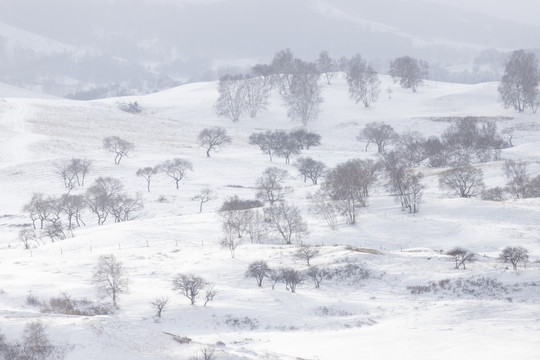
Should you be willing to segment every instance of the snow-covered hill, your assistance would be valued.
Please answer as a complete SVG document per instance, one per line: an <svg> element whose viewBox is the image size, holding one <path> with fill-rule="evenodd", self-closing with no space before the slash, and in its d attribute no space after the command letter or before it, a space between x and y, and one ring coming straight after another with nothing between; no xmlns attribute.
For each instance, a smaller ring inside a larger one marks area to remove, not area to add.
<svg viewBox="0 0 540 360"><path fill-rule="evenodd" d="M357 226L339 225L335 232L310 211L307 195L319 187L304 183L294 167L277 158L272 162L247 140L250 133L267 129L291 129L301 126L289 120L278 96L274 94L269 110L255 119L244 118L235 123L216 117L212 109L217 96L215 83L194 83L151 95L86 102L53 99L5 98L0 100L0 330L10 339L18 339L26 322L42 320L53 343L65 347L67 359L188 359L201 355L201 348L215 346L215 359L455 359L457 352L477 359L536 359L540 349L540 286L539 199L511 200L500 202L452 198L438 189L438 169L424 169L426 190L419 214L403 213L381 184L373 187L368 207L361 212ZM355 139L365 123L384 120L398 131L419 131L425 135L440 135L448 124L440 118L455 116L486 116L496 118L498 128L515 127L514 147L503 151L502 158L530 160L532 176L540 174L540 116L504 110L497 101L496 83L468 85L429 82L415 93L398 88L389 78L383 78L382 89L393 89L368 109L350 102L343 78L325 88L321 117L306 127L322 136L322 144L303 153L332 166L353 158L377 158ZM277 239L264 244L243 243L237 248L235 258L218 244L223 237L218 209L227 197L254 198L256 180L269 165L288 170L287 185L295 189L288 201L299 206L311 232L305 243L318 246L321 255L312 259L312 265L334 268L353 263L371 270L369 279L350 282L326 281L317 289L306 279L293 295L279 283L273 291L266 280L259 289L254 280L243 277L249 263L265 259L272 268L288 266L303 270L308 267L293 256L297 245L282 245ZM75 237L25 250L17 237L19 229L32 223L22 209L34 192L58 195L66 192L55 166L73 157L90 158L94 164L84 187L72 190L81 194L99 175L120 178L129 194L138 193L146 206L136 220L97 226L91 216L85 218L87 226L74 230ZM43 300L66 292L75 299L98 299L90 278L99 255L113 254L123 263L130 280L130 293L120 295L120 310L110 315L82 316L39 313L39 308L26 304L29 293ZM481 296L447 291L413 295L407 286L426 286L431 281L492 277L507 288L485 289ZM171 279L177 274L190 272L201 276L212 283L218 295L206 306L191 306L186 298L172 291ZM191 160L194 168L175 190L172 180L157 174L148 193L144 179L135 175L136 170L177 156ZM224 126L234 141L208 159L196 139L201 129L212 126ZM518 245L530 249L528 268L511 271L496 259L502 247ZM114 134L136 144L132 155L115 166L112 155L101 150L102 138ZM460 245L476 253L478 260L459 271L443 252ZM482 164L487 186L503 185L502 161ZM217 199L206 204L201 215L194 197L206 185L217 192ZM160 296L169 297L170 303L159 322L149 302ZM117 102L138 101L144 112L135 115L117 110ZM171 334L193 339L190 344L179 344Z"/></svg>

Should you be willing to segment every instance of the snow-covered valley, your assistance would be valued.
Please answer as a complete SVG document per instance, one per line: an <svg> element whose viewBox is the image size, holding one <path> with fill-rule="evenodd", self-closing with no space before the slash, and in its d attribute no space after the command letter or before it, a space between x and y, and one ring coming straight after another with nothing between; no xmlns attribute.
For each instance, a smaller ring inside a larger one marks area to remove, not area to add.
<svg viewBox="0 0 540 360"><path fill-rule="evenodd" d="M246 117L237 122L216 117L213 107L218 95L216 82L190 84L146 96L85 102L50 98L10 97L5 89L0 106L0 333L17 340L28 322L41 319L52 343L64 349L66 359L190 359L203 356L201 349L215 348L214 359L454 359L460 355L478 359L538 359L540 348L540 198L498 201L454 197L438 188L439 168L420 168L424 175L425 193L418 214L404 212L385 188L383 176L371 189L368 206L360 211L356 226L340 221L335 232L311 210L309 196L320 187L304 181L294 166L277 157L272 161L247 139L254 132L270 129L297 129L301 124L289 121L278 94L273 95L269 109L254 119ZM301 153L332 167L353 158L378 159L374 146L366 149L355 137L368 122L384 121L400 133L417 130L425 136L440 135L448 125L444 118L470 116L495 118L498 129L514 127L513 147L502 150L501 160L474 165L483 169L486 187L504 186L503 164L505 159L529 161L531 176L540 175L540 114L516 113L498 103L497 83L470 85L429 82L415 93L398 87L382 75L382 88L393 90L367 109L349 99L344 78L324 87L321 116L305 127L321 135L321 145ZM267 237L262 245L244 239L233 256L219 244L224 235L219 210L224 200L236 195L243 199L255 198L255 182L269 165L289 171L286 185L295 189L286 201L299 207L310 229L303 243L316 246L320 255L312 259L312 266L335 268L355 264L369 270L368 278L351 281L326 280L316 289L309 279L301 283L294 294L278 283L274 289L266 279L261 287L244 275L250 263L264 259L271 268L290 267L305 271L308 265L294 257L299 244L283 245L278 238ZM73 158L88 158L94 163L84 187L75 187L71 192L81 194L101 175L118 178L128 193L140 195L145 207L134 220L98 226L90 213L85 214L86 227L74 228L74 237L25 249L18 237L20 229L33 223L23 209L34 193L59 196L67 191L56 170L59 163ZM26 301L30 294L43 301L67 293L74 299L100 301L91 277L99 255L113 254L125 266L130 292L120 295L119 310L107 315L86 316L43 313ZM189 300L172 290L171 280L179 273L195 273L214 285L216 298L207 304L190 305ZM171 179L157 173L148 193L144 179L135 175L138 169L177 157L191 160L193 167L176 189ZM225 127L233 142L208 157L196 139L201 129L214 126ZM117 166L102 146L103 138L115 135L134 143L136 149ZM529 262L515 270L497 257L505 246L521 246L529 250ZM445 251L460 245L476 254L476 261L457 271ZM477 293L461 292L457 279L495 279L499 286L478 285ZM218 197L205 205L201 214L195 197L205 186L215 191ZM138 115L118 110L117 102L137 101L144 110ZM170 298L161 318L157 319L151 303L157 296ZM453 286L414 294L411 289L446 280ZM188 344L177 341L183 337L192 339Z"/></svg>

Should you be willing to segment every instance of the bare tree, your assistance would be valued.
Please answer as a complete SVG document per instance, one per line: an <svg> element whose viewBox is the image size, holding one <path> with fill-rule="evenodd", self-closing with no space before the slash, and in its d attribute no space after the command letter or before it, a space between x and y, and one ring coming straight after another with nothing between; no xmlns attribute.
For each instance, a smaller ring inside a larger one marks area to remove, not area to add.
<svg viewBox="0 0 540 360"><path fill-rule="evenodd" d="M237 247L241 244L242 238L236 234L235 229L230 226L230 223L224 222L223 226L224 228L225 236L220 242L221 247L226 248L229 250L232 258L235 258L235 251ZM243 211L248 211L247 209Z"/></svg>
<svg viewBox="0 0 540 360"><path fill-rule="evenodd" d="M513 267L513 270L517 270L517 267L520 262L525 263L528 259L528 250L522 247L518 246L516 247L505 247L499 255L499 260L505 263L511 263Z"/></svg>
<svg viewBox="0 0 540 360"><path fill-rule="evenodd" d="M19 359L38 360L44 360L51 356L55 350L55 348L48 338L45 332L45 327L41 321L34 321L27 324L24 329L22 339L22 348L23 356Z"/></svg>
<svg viewBox="0 0 540 360"><path fill-rule="evenodd" d="M199 201L199 213L202 213L203 208L203 204L204 204L217 198L214 192L214 191L207 187L202 189L198 195L194 196L192 200L196 200Z"/></svg>
<svg viewBox="0 0 540 360"><path fill-rule="evenodd" d="M314 194L308 197L312 203L311 209L325 220L330 228L335 231L337 228L337 216L338 210L332 201L325 195L324 191L319 190Z"/></svg>
<svg viewBox="0 0 540 360"><path fill-rule="evenodd" d="M283 203L264 209L265 217L269 222L269 228L276 234L281 237L283 243L288 245L292 244L293 240L300 242L303 238L309 234L307 225L303 220L300 212L298 208L294 206L289 206Z"/></svg>
<svg viewBox="0 0 540 360"><path fill-rule="evenodd" d="M298 249L295 253L294 256L299 259L306 262L307 266L310 266L310 263L311 259L319 255L319 251L318 249L314 247L309 245L301 244Z"/></svg>
<svg viewBox="0 0 540 360"><path fill-rule="evenodd" d="M300 144L300 148L308 150L313 146L319 146L321 143L321 137L318 133L310 132L302 128L299 129L292 130L289 134L290 137Z"/></svg>
<svg viewBox="0 0 540 360"><path fill-rule="evenodd" d="M291 189L283 186L284 181L288 175L288 171L275 167L270 167L265 170L260 178L256 182L256 186L258 190L256 197L262 201L268 201L272 205L277 202L281 202L285 200L286 195L292 191Z"/></svg>
<svg viewBox="0 0 540 360"><path fill-rule="evenodd" d="M292 83L292 77L296 70L295 58L293 52L287 48L282 50L275 54L271 62L270 67L275 79L279 93L282 95L289 93L291 91Z"/></svg>
<svg viewBox="0 0 540 360"><path fill-rule="evenodd" d="M513 195L517 199L529 197L530 193L530 176L528 172L528 168L529 164L527 162L510 160L505 160L503 167L504 174L507 180L506 185L506 191Z"/></svg>
<svg viewBox="0 0 540 360"><path fill-rule="evenodd" d="M267 261L262 260L253 262L249 265L245 275L246 278L255 278L258 286L260 288L265 277L269 277L271 273L271 269L266 262Z"/></svg>
<svg viewBox="0 0 540 360"><path fill-rule="evenodd" d="M136 176L142 177L146 180L147 184L147 191L150 192L150 186L153 175L157 174L157 173L159 169L156 167L147 167L143 168L137 169Z"/></svg>
<svg viewBox="0 0 540 360"><path fill-rule="evenodd" d="M427 77L429 67L426 61L418 60L408 56L397 58L391 61L389 72L395 82L399 82L402 88L410 89L415 93L418 86L422 85L423 79Z"/></svg>
<svg viewBox="0 0 540 360"><path fill-rule="evenodd" d="M380 85L380 81L377 74L370 65L367 65L360 55L357 55L348 61L349 63L346 69L346 78L349 89L349 96L357 103L362 102L365 107L369 107L372 103L377 101L381 91Z"/></svg>
<svg viewBox="0 0 540 360"><path fill-rule="evenodd" d="M310 121L316 119L320 112L320 105L323 101L321 94L322 88L318 81L320 76L314 64L306 63L296 59L295 63L296 69L296 73L292 75L289 91L282 95L287 108L287 116L293 120L301 121L305 125Z"/></svg>
<svg viewBox="0 0 540 360"><path fill-rule="evenodd" d="M366 142L366 152L369 146L372 142L378 146L378 152L383 153L387 144L391 143L396 140L397 140L398 136L391 126L386 124L383 122L372 122L367 124L361 132L357 137L358 141Z"/></svg>
<svg viewBox="0 0 540 360"><path fill-rule="evenodd" d="M62 177L64 184L65 187L70 190L74 187L74 182L76 179L76 175L71 166L71 162L62 162L61 164L57 166L56 171L56 173Z"/></svg>
<svg viewBox="0 0 540 360"><path fill-rule="evenodd" d="M88 188L85 194L85 203L89 210L96 215L97 219L98 225L103 225L111 211L111 202L121 194L124 187L120 180L109 177L99 177L92 186Z"/></svg>
<svg viewBox="0 0 540 360"><path fill-rule="evenodd" d="M206 128L201 131L198 136L199 144L207 148L206 153L207 157L210 157L210 152L211 150L215 151L225 144L231 143L232 139L229 135L228 137L226 129L219 127L215 127L211 128Z"/></svg>
<svg viewBox="0 0 540 360"><path fill-rule="evenodd" d="M162 313L165 309L169 301L169 298L165 297L159 297L152 300L151 305L155 308L157 312L156 315L159 318L161 318Z"/></svg>
<svg viewBox="0 0 540 360"><path fill-rule="evenodd" d="M356 214L360 208L367 206L368 189L372 185L376 178L376 170L375 163L370 160L365 160L354 159L338 165L327 173L323 187L325 196L334 202L340 213L345 216L347 223L352 225L356 223Z"/></svg>
<svg viewBox="0 0 540 360"><path fill-rule="evenodd" d="M197 276L193 274L178 274L172 281L173 286L173 290L178 292L189 299L192 305L194 305L197 297L202 290L207 286L207 282L201 277Z"/></svg>
<svg viewBox="0 0 540 360"><path fill-rule="evenodd" d="M282 281L281 272L281 271L273 269L271 269L269 273L268 277L271 282L272 291L273 290L275 289L275 285L279 282Z"/></svg>
<svg viewBox="0 0 540 360"><path fill-rule="evenodd" d="M328 85L331 85L331 80L335 77L337 69L337 64L335 60L330 57L328 51L322 51L319 55L316 61L317 71L325 77Z"/></svg>
<svg viewBox="0 0 540 360"><path fill-rule="evenodd" d="M187 170L193 171L193 166L190 161L179 158L174 159L165 161L158 166L158 169L162 172L173 179L174 179L176 185L176 189L179 189L179 182L185 177Z"/></svg>
<svg viewBox="0 0 540 360"><path fill-rule="evenodd" d="M117 260L113 254L108 255L102 255L98 258L98 262L94 270L92 278L93 283L95 284L99 293L110 298L113 302L113 306L117 307L118 296L128 291L129 280L126 275L125 270L121 262Z"/></svg>
<svg viewBox="0 0 540 360"><path fill-rule="evenodd" d="M272 86L268 78L263 76L250 76L245 78L244 82L245 88L245 106L247 111L251 118L255 118L259 112L264 111L267 109L269 103L269 99Z"/></svg>
<svg viewBox="0 0 540 360"><path fill-rule="evenodd" d="M445 253L455 262L455 269L459 269L460 266L463 266L464 271L466 268L466 262L472 262L474 259L475 254L461 247L456 247Z"/></svg>
<svg viewBox="0 0 540 360"><path fill-rule="evenodd" d="M245 110L246 96L246 89L243 75L226 75L220 78L218 86L219 96L215 105L215 109L218 116L229 118L234 121L238 121Z"/></svg>
<svg viewBox="0 0 540 360"><path fill-rule="evenodd" d="M297 270L290 268L284 268L280 270L281 276L281 281L285 283L286 287L286 289L291 291L293 293L297 292L296 291L297 286L304 281L304 278L301 272Z"/></svg>
<svg viewBox="0 0 540 360"><path fill-rule="evenodd" d="M388 186L392 192L396 202L400 203L402 210L407 210L411 213L417 213L423 197L423 191L425 187L421 182L423 176L421 172L415 173L412 170L402 167L400 168L388 169L387 174L389 178L389 182Z"/></svg>
<svg viewBox="0 0 540 360"><path fill-rule="evenodd" d="M135 148L134 144L123 139L117 136L111 136L103 139L103 149L107 151L115 154L115 159L114 157L115 164L119 164L123 157L128 157L130 151L131 151Z"/></svg>
<svg viewBox="0 0 540 360"><path fill-rule="evenodd" d="M128 221L134 218L134 213L136 213L143 209L143 203L139 197L134 198L124 193L121 193L109 199L108 204L109 211L114 217L115 223L123 222Z"/></svg>
<svg viewBox="0 0 540 360"><path fill-rule="evenodd" d="M313 185L317 185L319 178L323 176L326 172L327 168L325 164L319 161L314 160L308 157L306 158L301 157L296 160L295 166L304 178L304 183L308 178L312 181Z"/></svg>
<svg viewBox="0 0 540 360"><path fill-rule="evenodd" d="M522 112L528 107L534 110L536 101L539 97L538 85L540 80L540 74L538 68L538 62L534 53L528 53L523 50L518 50L513 52L506 66L505 72L498 87L498 91L500 95L505 108L512 107L517 111Z"/></svg>
<svg viewBox="0 0 540 360"><path fill-rule="evenodd" d="M33 228L36 229L36 225L35 222L39 220L40 222L40 229L43 229L45 221L49 218L51 210L51 201L47 198L41 193L34 193L29 203L24 206L23 211L28 213L33 225Z"/></svg>
<svg viewBox="0 0 540 360"><path fill-rule="evenodd" d="M23 244L25 249L30 249L31 247L31 243L35 242L38 246L39 245L38 238L35 230L29 228L25 228L20 230L18 235L19 239Z"/></svg>
<svg viewBox="0 0 540 360"><path fill-rule="evenodd" d="M85 178L88 173L92 167L93 163L92 161L87 159L86 159L75 158L71 159L70 167L71 169L74 173L77 180L78 185L80 186L84 186L84 184Z"/></svg>
<svg viewBox="0 0 540 360"><path fill-rule="evenodd" d="M205 301L203 305L204 306L206 306L208 302L213 301L217 293L217 291L212 286L208 286L205 291Z"/></svg>
<svg viewBox="0 0 540 360"><path fill-rule="evenodd" d="M485 186L483 180L483 174L482 170L469 166L454 168L446 171L441 174L439 178L439 187L443 190L447 190L461 197L466 198L478 196L481 193Z"/></svg>
<svg viewBox="0 0 540 360"><path fill-rule="evenodd" d="M512 141L514 134L514 127L509 127L502 129L501 132L502 135L504 140L508 143L510 147L512 147L514 146Z"/></svg>
<svg viewBox="0 0 540 360"><path fill-rule="evenodd" d="M315 288L319 288L322 281L326 279L330 279L332 276L331 272L326 269L323 269L316 266L312 266L314 267L310 267L306 273L306 276L312 280L314 282Z"/></svg>

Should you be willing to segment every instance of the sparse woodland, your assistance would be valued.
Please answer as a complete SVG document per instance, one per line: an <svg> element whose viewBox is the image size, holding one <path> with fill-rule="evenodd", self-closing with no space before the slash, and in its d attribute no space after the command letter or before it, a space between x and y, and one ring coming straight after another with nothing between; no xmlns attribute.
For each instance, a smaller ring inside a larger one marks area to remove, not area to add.
<svg viewBox="0 0 540 360"><path fill-rule="evenodd" d="M0 330L24 328L22 340L0 334L0 359L27 359L77 358L93 342L112 347L130 333L145 329L121 346L144 343L153 358L163 349L181 359L244 359L238 354L251 346L250 330L263 339L266 332L291 333L367 328L388 321L387 312L439 315L433 303L450 308L465 298L472 314L481 300L494 301L500 308L511 302L524 318L540 303L540 250L537 219L540 196L540 168L535 157L540 139L537 117L533 117L538 107L538 73L535 56L519 50L512 55L498 88L490 87L493 112L484 116L465 95L459 100L472 108L453 112L455 104L439 105L461 90L457 85L434 85L427 80L428 63L406 56L392 60L388 76L379 75L361 55L338 61L323 51L315 62L303 61L287 49L278 52L270 63L256 65L249 74L224 76L217 82L191 91L206 93L204 105L184 106L168 120L151 98L121 103L115 114L122 125L99 122L85 136L45 134L49 157L24 158L17 164L5 164L0 178L14 194L7 197L21 208L2 207L8 235L0 242L0 271L17 271L0 284L0 308L9 306L16 325L0 323ZM402 109L424 95L427 109L410 114L393 112L392 105ZM252 350L257 358L281 352L274 343L272 351ZM25 321L21 311L43 318L44 323ZM19 158L33 149L11 143ZM380 97L383 83L393 89L390 97ZM396 298L408 304L388 310ZM119 333L106 344L103 339L118 328ZM141 358L136 349L128 349L131 358ZM233 330L224 340L213 335ZM73 316L69 326L57 319ZM73 323L78 335L67 337ZM44 333L54 328L54 341ZM526 81L520 72L527 67Z"/></svg>

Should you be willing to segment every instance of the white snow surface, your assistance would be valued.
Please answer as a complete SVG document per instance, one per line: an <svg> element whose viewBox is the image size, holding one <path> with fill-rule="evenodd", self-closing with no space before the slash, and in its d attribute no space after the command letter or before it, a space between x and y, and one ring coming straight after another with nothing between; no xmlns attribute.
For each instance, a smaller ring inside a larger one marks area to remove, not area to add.
<svg viewBox="0 0 540 360"><path fill-rule="evenodd" d="M439 169L424 169L426 190L419 214L403 213L381 183L373 188L368 205L360 214L357 226L340 225L335 232L311 212L306 195L319 187L304 182L293 166L278 158L272 162L247 140L250 133L267 129L292 129L301 126L289 120L278 96L274 96L268 111L253 119L245 117L238 122L217 118L212 109L218 94L216 83L196 83L145 96L85 102L67 100L7 97L0 100L0 331L12 340L19 338L26 323L41 319L52 342L65 349L65 359L191 359L201 355L201 348L216 345L215 359L454 359L461 356L474 359L538 359L540 355L540 199L512 200L496 202L451 197L437 188ZM373 148L366 152L356 137L367 122L384 121L399 131L419 131L425 135L440 135L449 123L435 118L454 116L496 116L498 129L515 126L514 147L503 151L502 158L530 160L532 176L540 174L540 114L518 113L500 106L496 83L469 85L428 82L415 93L401 89L384 76L382 89L392 88L391 99L384 90L379 101L367 109L350 101L343 78L324 88L322 114L306 128L322 135L322 145L302 153L332 166L353 158L377 158ZM320 255L312 260L312 265L332 267L349 262L364 264L374 276L353 284L325 281L318 290L307 280L292 294L279 283L273 291L267 281L258 289L254 280L243 277L249 263L265 259L272 268L290 266L304 271L308 266L293 257L296 245L242 243L233 257L218 244L223 236L218 209L226 197L254 198L256 180L269 165L289 170L287 184L296 190L287 201L300 207L311 231L305 243L319 246ZM19 229L32 223L22 209L35 192L58 196L66 191L55 166L74 157L93 159L94 165L84 187L71 190L82 194L99 175L120 178L129 194L140 194L146 207L134 221L98 226L88 213L85 219L87 226L75 229L73 238L25 250L18 238ZM93 317L43 313L25 302L29 292L43 301L66 292L75 299L100 300L90 279L99 254L114 254L124 265L130 281L130 293L120 295L120 309L113 314ZM453 294L412 295L406 286L426 285L430 281L474 277L494 278L513 290L515 284L537 282L537 286L522 287L508 294L478 298ZM196 273L214 285L218 295L206 306L191 306L186 298L172 291L171 279L178 273ZM195 165L176 191L172 180L157 174L148 193L144 179L135 176L136 170L175 157L187 158ZM203 127L224 126L234 141L208 158L195 139ZM117 135L137 145L135 151L119 165L100 147L103 137ZM528 266L514 271L496 258L504 246L522 246L530 250ZM477 261L458 271L444 252L459 245L477 253ZM504 185L502 160L481 165L487 186ZM194 197L206 185L216 191L219 198L206 204L201 215ZM160 321L155 318L150 302L161 295L171 300ZM138 101L144 112L134 115L116 109L118 101ZM192 338L190 344L178 344L170 334ZM241 325L230 325L235 318Z"/></svg>

